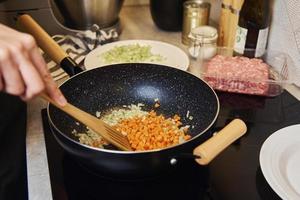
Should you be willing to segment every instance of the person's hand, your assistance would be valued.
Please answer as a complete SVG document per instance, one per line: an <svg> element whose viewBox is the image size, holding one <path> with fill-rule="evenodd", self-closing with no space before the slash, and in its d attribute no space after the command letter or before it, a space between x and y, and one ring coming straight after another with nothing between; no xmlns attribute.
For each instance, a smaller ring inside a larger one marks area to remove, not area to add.
<svg viewBox="0 0 300 200"><path fill-rule="evenodd" d="M65 105L66 100L58 88L47 69L46 64L39 51L35 41L31 35L19 32L4 25L0 24L0 90L10 94L20 96L23 100L27 100L31 99L35 96L44 91L54 100L61 105Z"/></svg>

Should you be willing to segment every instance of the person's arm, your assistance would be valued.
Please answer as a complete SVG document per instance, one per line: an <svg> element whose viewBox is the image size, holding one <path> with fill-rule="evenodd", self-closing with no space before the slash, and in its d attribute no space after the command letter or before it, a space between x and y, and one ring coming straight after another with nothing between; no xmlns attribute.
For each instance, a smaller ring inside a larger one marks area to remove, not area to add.
<svg viewBox="0 0 300 200"><path fill-rule="evenodd" d="M19 32L4 25L0 24L0 90L10 94L20 96L23 100L27 100L31 99L43 91L44 91L54 100L61 105L65 105L66 100L60 91L49 73L45 62L39 51L34 38L28 34Z"/></svg>

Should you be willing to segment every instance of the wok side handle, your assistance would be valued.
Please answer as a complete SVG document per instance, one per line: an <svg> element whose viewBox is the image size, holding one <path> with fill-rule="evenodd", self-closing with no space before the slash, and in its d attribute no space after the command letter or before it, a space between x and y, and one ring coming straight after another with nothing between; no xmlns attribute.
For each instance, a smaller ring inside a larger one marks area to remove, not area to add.
<svg viewBox="0 0 300 200"><path fill-rule="evenodd" d="M26 14L23 14L18 17L17 22L18 27L22 30L32 35L35 39L40 48L56 63L60 65L68 75L72 76L81 71L83 70L79 67L77 65L72 58L68 56L68 55L45 31L30 15Z"/></svg>
<svg viewBox="0 0 300 200"><path fill-rule="evenodd" d="M199 156L200 158L194 160L201 165L206 165L210 163L213 159L227 147L236 140L245 134L247 130L246 124L241 120L239 119L234 119L226 126L215 135L194 149L193 153L195 156Z"/></svg>

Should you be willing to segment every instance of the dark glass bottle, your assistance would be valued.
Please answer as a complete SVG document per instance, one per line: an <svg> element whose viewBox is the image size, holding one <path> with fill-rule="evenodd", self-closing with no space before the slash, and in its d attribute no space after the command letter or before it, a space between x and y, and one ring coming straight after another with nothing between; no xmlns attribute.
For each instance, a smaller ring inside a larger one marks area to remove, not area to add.
<svg viewBox="0 0 300 200"><path fill-rule="evenodd" d="M158 27L163 30L170 31L181 31L182 29L183 15L183 3L187 0L150 0L150 9L152 18L157 27Z"/></svg>
<svg viewBox="0 0 300 200"><path fill-rule="evenodd" d="M261 57L263 54L267 46L268 35L271 18L271 0L245 0L240 12L234 47L234 50L236 54L244 55L250 57Z"/></svg>

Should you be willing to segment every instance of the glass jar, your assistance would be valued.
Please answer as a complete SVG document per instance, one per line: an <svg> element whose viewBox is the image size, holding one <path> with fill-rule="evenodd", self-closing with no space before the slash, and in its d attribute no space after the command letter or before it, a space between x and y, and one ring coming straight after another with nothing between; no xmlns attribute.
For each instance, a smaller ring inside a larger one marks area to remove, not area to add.
<svg viewBox="0 0 300 200"><path fill-rule="evenodd" d="M209 23L210 9L211 5L210 2L205 1L201 0L188 0L190 1L186 1L183 5L183 19L182 38L182 42L185 46L189 44L189 40L188 36L192 29L197 28L195 27L206 25Z"/></svg>
<svg viewBox="0 0 300 200"><path fill-rule="evenodd" d="M191 30L191 31L189 35L190 42L189 43L189 50L188 48L189 53L192 58L202 59L204 60L209 59L216 55L217 49L217 40L218 36L217 29L211 26L200 26Z"/></svg>

